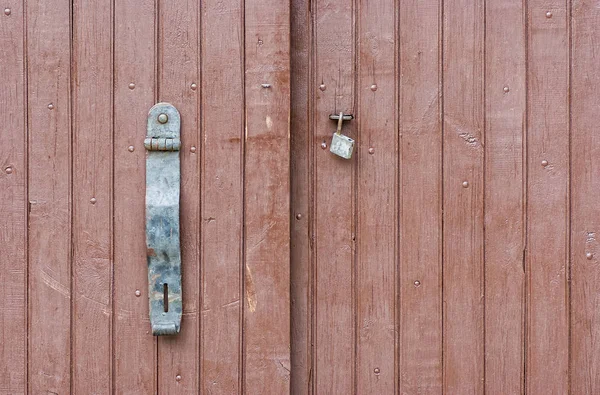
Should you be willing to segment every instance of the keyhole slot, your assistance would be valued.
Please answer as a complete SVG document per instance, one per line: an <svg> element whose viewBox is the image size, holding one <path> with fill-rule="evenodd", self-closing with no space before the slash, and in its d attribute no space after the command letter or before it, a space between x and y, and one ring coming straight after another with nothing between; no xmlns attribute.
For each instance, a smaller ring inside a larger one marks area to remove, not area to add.
<svg viewBox="0 0 600 395"><path fill-rule="evenodd" d="M164 311L165 313L168 312L168 302L169 304L168 297L168 285L169 284L165 283L163 285L163 297Z"/></svg>

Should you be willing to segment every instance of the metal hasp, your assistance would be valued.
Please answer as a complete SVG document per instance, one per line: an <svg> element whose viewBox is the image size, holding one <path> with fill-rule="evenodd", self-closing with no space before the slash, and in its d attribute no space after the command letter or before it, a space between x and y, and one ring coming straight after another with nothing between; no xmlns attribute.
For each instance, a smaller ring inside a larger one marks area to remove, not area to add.
<svg viewBox="0 0 600 395"><path fill-rule="evenodd" d="M181 144L180 139L180 115L176 108L168 103L158 103L151 108L148 115L147 134L144 144L147 150L146 167L146 234L149 292L150 321L153 335L176 335L180 330L182 311L181 274L180 229L180 163L179 152Z"/></svg>
<svg viewBox="0 0 600 395"><path fill-rule="evenodd" d="M338 113L340 114L332 114L328 117L332 120L337 120L338 122L336 131L333 135L332 140L330 147L330 152L345 159L351 159L355 142L352 138L346 136L341 133L342 129L342 125L344 120L352 120L353 116L349 114Z"/></svg>

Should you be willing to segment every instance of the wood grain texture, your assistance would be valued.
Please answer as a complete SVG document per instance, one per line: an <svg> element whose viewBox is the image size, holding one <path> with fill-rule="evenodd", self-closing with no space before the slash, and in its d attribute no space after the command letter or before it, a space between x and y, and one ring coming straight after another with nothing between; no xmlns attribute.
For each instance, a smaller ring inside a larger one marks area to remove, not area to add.
<svg viewBox="0 0 600 395"><path fill-rule="evenodd" d="M112 69L112 1L77 0L73 2L72 75L73 169L72 189L73 209L72 214L73 240L72 299L72 354L73 362L71 392L76 393L107 394L111 392L112 354L112 203L113 126L112 109Z"/></svg>
<svg viewBox="0 0 600 395"><path fill-rule="evenodd" d="M29 226L28 299L29 306L28 333L28 392L33 394L53 392L63 394L69 393L71 380L71 167L72 160L71 137L71 76L71 60L69 44L71 38L70 1L62 0L51 2L31 0L27 2L27 44L26 48L28 61L28 156L29 160L28 173Z"/></svg>
<svg viewBox="0 0 600 395"><path fill-rule="evenodd" d="M598 108L600 101L600 75L597 71L599 58L597 49L600 42L600 32L598 28L600 13L597 2L585 0L572 2L571 102L571 274L571 297L570 301L571 317L571 332L570 389L572 394L592 394L600 392L600 305L600 267L598 263L600 251L598 240L600 229L600 209L597 196L600 189L600 167L597 162L600 157L600 142L598 138L597 129L600 119Z"/></svg>
<svg viewBox="0 0 600 395"><path fill-rule="evenodd" d="M290 256L291 341L291 368L290 389L292 394L297 395L311 393L312 349L312 300L311 293L313 284L312 279L312 260L311 237L312 229L310 225L312 221L311 201L312 191L312 163L310 159L315 148L312 140L310 127L312 116L311 107L314 87L310 80L311 38L312 25L311 20L310 5L308 1L291 1L291 36L291 59L290 126L291 130L290 153L290 179L291 183L290 202L291 239Z"/></svg>
<svg viewBox="0 0 600 395"><path fill-rule="evenodd" d="M485 392L492 394L523 394L524 370L525 265L524 260L525 238L525 187L526 79L526 11L522 2L502 1L487 2L486 13L485 104L486 108L485 189Z"/></svg>
<svg viewBox="0 0 600 395"><path fill-rule="evenodd" d="M202 55L201 60L202 89L201 194L202 207L201 226L201 327L200 376L202 393L226 394L241 393L241 349L243 297L241 293L242 264L243 150L244 126L244 66L243 19L244 11L241 0L230 0L226 2L210 0L203 3L201 30Z"/></svg>
<svg viewBox="0 0 600 395"><path fill-rule="evenodd" d="M357 2L357 33L358 55L357 114L358 132L357 147L354 154L357 165L356 200L356 261L361 263L356 265L355 283L356 291L356 393L396 393L396 306L398 197L397 192L398 146L396 67L395 0L362 1Z"/></svg>
<svg viewBox="0 0 600 395"><path fill-rule="evenodd" d="M248 394L261 393L280 394L289 393L290 369L290 297L289 290L290 218L289 214L290 102L290 18L289 3L278 0L246 0L245 5L245 91L246 107L244 201L244 322L243 350L244 354L244 374L243 391ZM269 88L262 87L263 83L271 84Z"/></svg>
<svg viewBox="0 0 600 395"><path fill-rule="evenodd" d="M145 166L146 154L143 143L146 132L148 110L153 106L156 100L155 73L155 0L135 2L124 0L115 0L114 66L115 70L114 83L114 219L114 372L113 388L116 394L154 394L157 390L157 354L156 339L151 336L148 309L148 283L145 232ZM135 291L140 290L140 297L136 296Z"/></svg>
<svg viewBox="0 0 600 395"><path fill-rule="evenodd" d="M0 45L3 49L3 53L0 57L0 68L2 75L0 82L0 117L3 121L2 128L2 144L0 148L0 281L2 285L0 291L0 340L0 394L25 394L27 390L27 250L27 170L26 85L24 44L25 40L25 23L23 2L9 0L3 7L10 12L8 16L5 11L0 20Z"/></svg>
<svg viewBox="0 0 600 395"><path fill-rule="evenodd" d="M314 341L313 366L314 393L334 393L351 394L355 387L355 342L356 308L354 283L355 279L355 160L348 161L329 153L329 145L337 124L328 119L329 114L355 114L355 25L353 0L334 1L318 1L312 4L313 20L313 66L311 82L315 93L313 108L312 134L314 170L313 190L314 268L314 306L313 319ZM356 140L356 120L345 123L342 133ZM323 143L327 145L325 150L320 147Z"/></svg>
<svg viewBox="0 0 600 395"><path fill-rule="evenodd" d="M528 78L527 193L527 240L526 263L527 276L526 363L526 393L568 393L569 349L569 288L568 284L569 262L569 109L568 105L569 73L569 48L568 29L569 11L565 1L530 0L528 4Z"/></svg>
<svg viewBox="0 0 600 395"><path fill-rule="evenodd" d="M443 322L444 392L455 394L482 393L484 386L484 320L483 297L484 293L483 236L483 209L484 187L483 181L484 139L484 2L480 0L461 0L453 3L444 2L443 61L443 158L444 195L443 210L443 288L444 318Z"/></svg>
<svg viewBox="0 0 600 395"><path fill-rule="evenodd" d="M441 1L414 1L399 3L399 54L400 62L398 74L399 96L400 164L398 169L400 202L399 209L400 232L399 308L397 325L399 329L399 367L398 376L400 393L439 394L442 390L442 216L442 144L441 121Z"/></svg>
<svg viewBox="0 0 600 395"><path fill-rule="evenodd" d="M199 148L200 138L199 115L200 110L199 71L200 38L199 33L199 2L190 0L173 3L163 1L159 2L158 61L158 82L159 102L169 102L177 108L181 116L181 136L182 146L179 154L181 171L180 220L183 307L182 330L177 336L161 337L158 344L158 393L165 394L194 393L198 391L200 377L199 372L199 321L198 317L199 295L199 247L200 205Z"/></svg>

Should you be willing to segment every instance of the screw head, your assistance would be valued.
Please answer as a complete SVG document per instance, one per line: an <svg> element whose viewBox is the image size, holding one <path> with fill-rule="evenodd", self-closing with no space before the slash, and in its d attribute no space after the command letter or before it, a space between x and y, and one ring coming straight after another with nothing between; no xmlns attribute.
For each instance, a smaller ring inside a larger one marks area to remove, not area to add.
<svg viewBox="0 0 600 395"><path fill-rule="evenodd" d="M93 196L90 200L91 205L92 204L95 204L97 201L98 200L94 197Z"/></svg>
<svg viewBox="0 0 600 395"><path fill-rule="evenodd" d="M6 174L12 174L13 172L13 168L10 166L6 167L5 170Z"/></svg>
<svg viewBox="0 0 600 395"><path fill-rule="evenodd" d="M130 90L133 90L135 88L135 84L133 82L128 85L128 86Z"/></svg>
<svg viewBox="0 0 600 395"><path fill-rule="evenodd" d="M134 148L135 149L133 145L131 145L128 147L128 151L130 152L134 152Z"/></svg>
<svg viewBox="0 0 600 395"><path fill-rule="evenodd" d="M47 107L47 108L51 110L55 108L54 107L53 103L49 103Z"/></svg>
<svg viewBox="0 0 600 395"><path fill-rule="evenodd" d="M326 85L322 83L319 87L319 88L321 91L325 91L326 89Z"/></svg>
<svg viewBox="0 0 600 395"><path fill-rule="evenodd" d="M586 252L586 257L589 261L590 260L593 258L593 253L589 252L587 254Z"/></svg>
<svg viewBox="0 0 600 395"><path fill-rule="evenodd" d="M462 186L464 188L468 188L469 184L468 181L463 181Z"/></svg>
<svg viewBox="0 0 600 395"><path fill-rule="evenodd" d="M542 160L541 165L545 167L548 165L548 161L546 160Z"/></svg>
<svg viewBox="0 0 600 395"><path fill-rule="evenodd" d="M162 113L158 115L157 119L159 123L163 124L167 123L168 119L168 118L167 114Z"/></svg>
<svg viewBox="0 0 600 395"><path fill-rule="evenodd" d="M504 93L508 93L510 90L508 86L505 86L503 89Z"/></svg>
<svg viewBox="0 0 600 395"><path fill-rule="evenodd" d="M547 11L546 13L546 17L548 18L552 18L553 15L551 11Z"/></svg>
<svg viewBox="0 0 600 395"><path fill-rule="evenodd" d="M197 85L196 83L192 83L190 86L190 89L194 91L197 89Z"/></svg>
<svg viewBox="0 0 600 395"><path fill-rule="evenodd" d="M135 296L138 297L142 296L141 295L141 291L140 290L136 290L135 292Z"/></svg>
<svg viewBox="0 0 600 395"><path fill-rule="evenodd" d="M190 152L193 153L197 152L196 151L196 147L194 146L193 146L190 148Z"/></svg>
<svg viewBox="0 0 600 395"><path fill-rule="evenodd" d="M5 8L4 10L4 14L7 16L11 15L11 9L9 8Z"/></svg>
<svg viewBox="0 0 600 395"><path fill-rule="evenodd" d="M419 280L415 280L414 282L414 286L417 287L419 287L421 284Z"/></svg>
<svg viewBox="0 0 600 395"><path fill-rule="evenodd" d="M372 91L376 91L378 87L377 86L376 84L372 84L370 88Z"/></svg>

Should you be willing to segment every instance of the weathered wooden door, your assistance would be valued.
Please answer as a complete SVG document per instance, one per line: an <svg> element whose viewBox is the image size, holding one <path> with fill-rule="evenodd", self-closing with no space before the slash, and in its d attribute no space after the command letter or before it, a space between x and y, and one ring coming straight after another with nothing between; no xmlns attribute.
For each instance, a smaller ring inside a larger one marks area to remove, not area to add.
<svg viewBox="0 0 600 395"><path fill-rule="evenodd" d="M289 4L277 0L185 1L142 0L8 0L2 4L0 19L0 116L2 120L0 156L0 394L41 394L288 393L290 372L289 283ZM149 324L144 214L146 117L149 109L158 101L171 102L181 113L181 228L183 263L183 320L180 334L172 337L152 337Z"/></svg>
<svg viewBox="0 0 600 395"><path fill-rule="evenodd" d="M292 0L292 390L298 394L600 394L600 200L600 137L599 9L597 1L509 0ZM342 131L357 141L352 160L337 159L328 150L336 125L327 116L341 112L354 115Z"/></svg>

